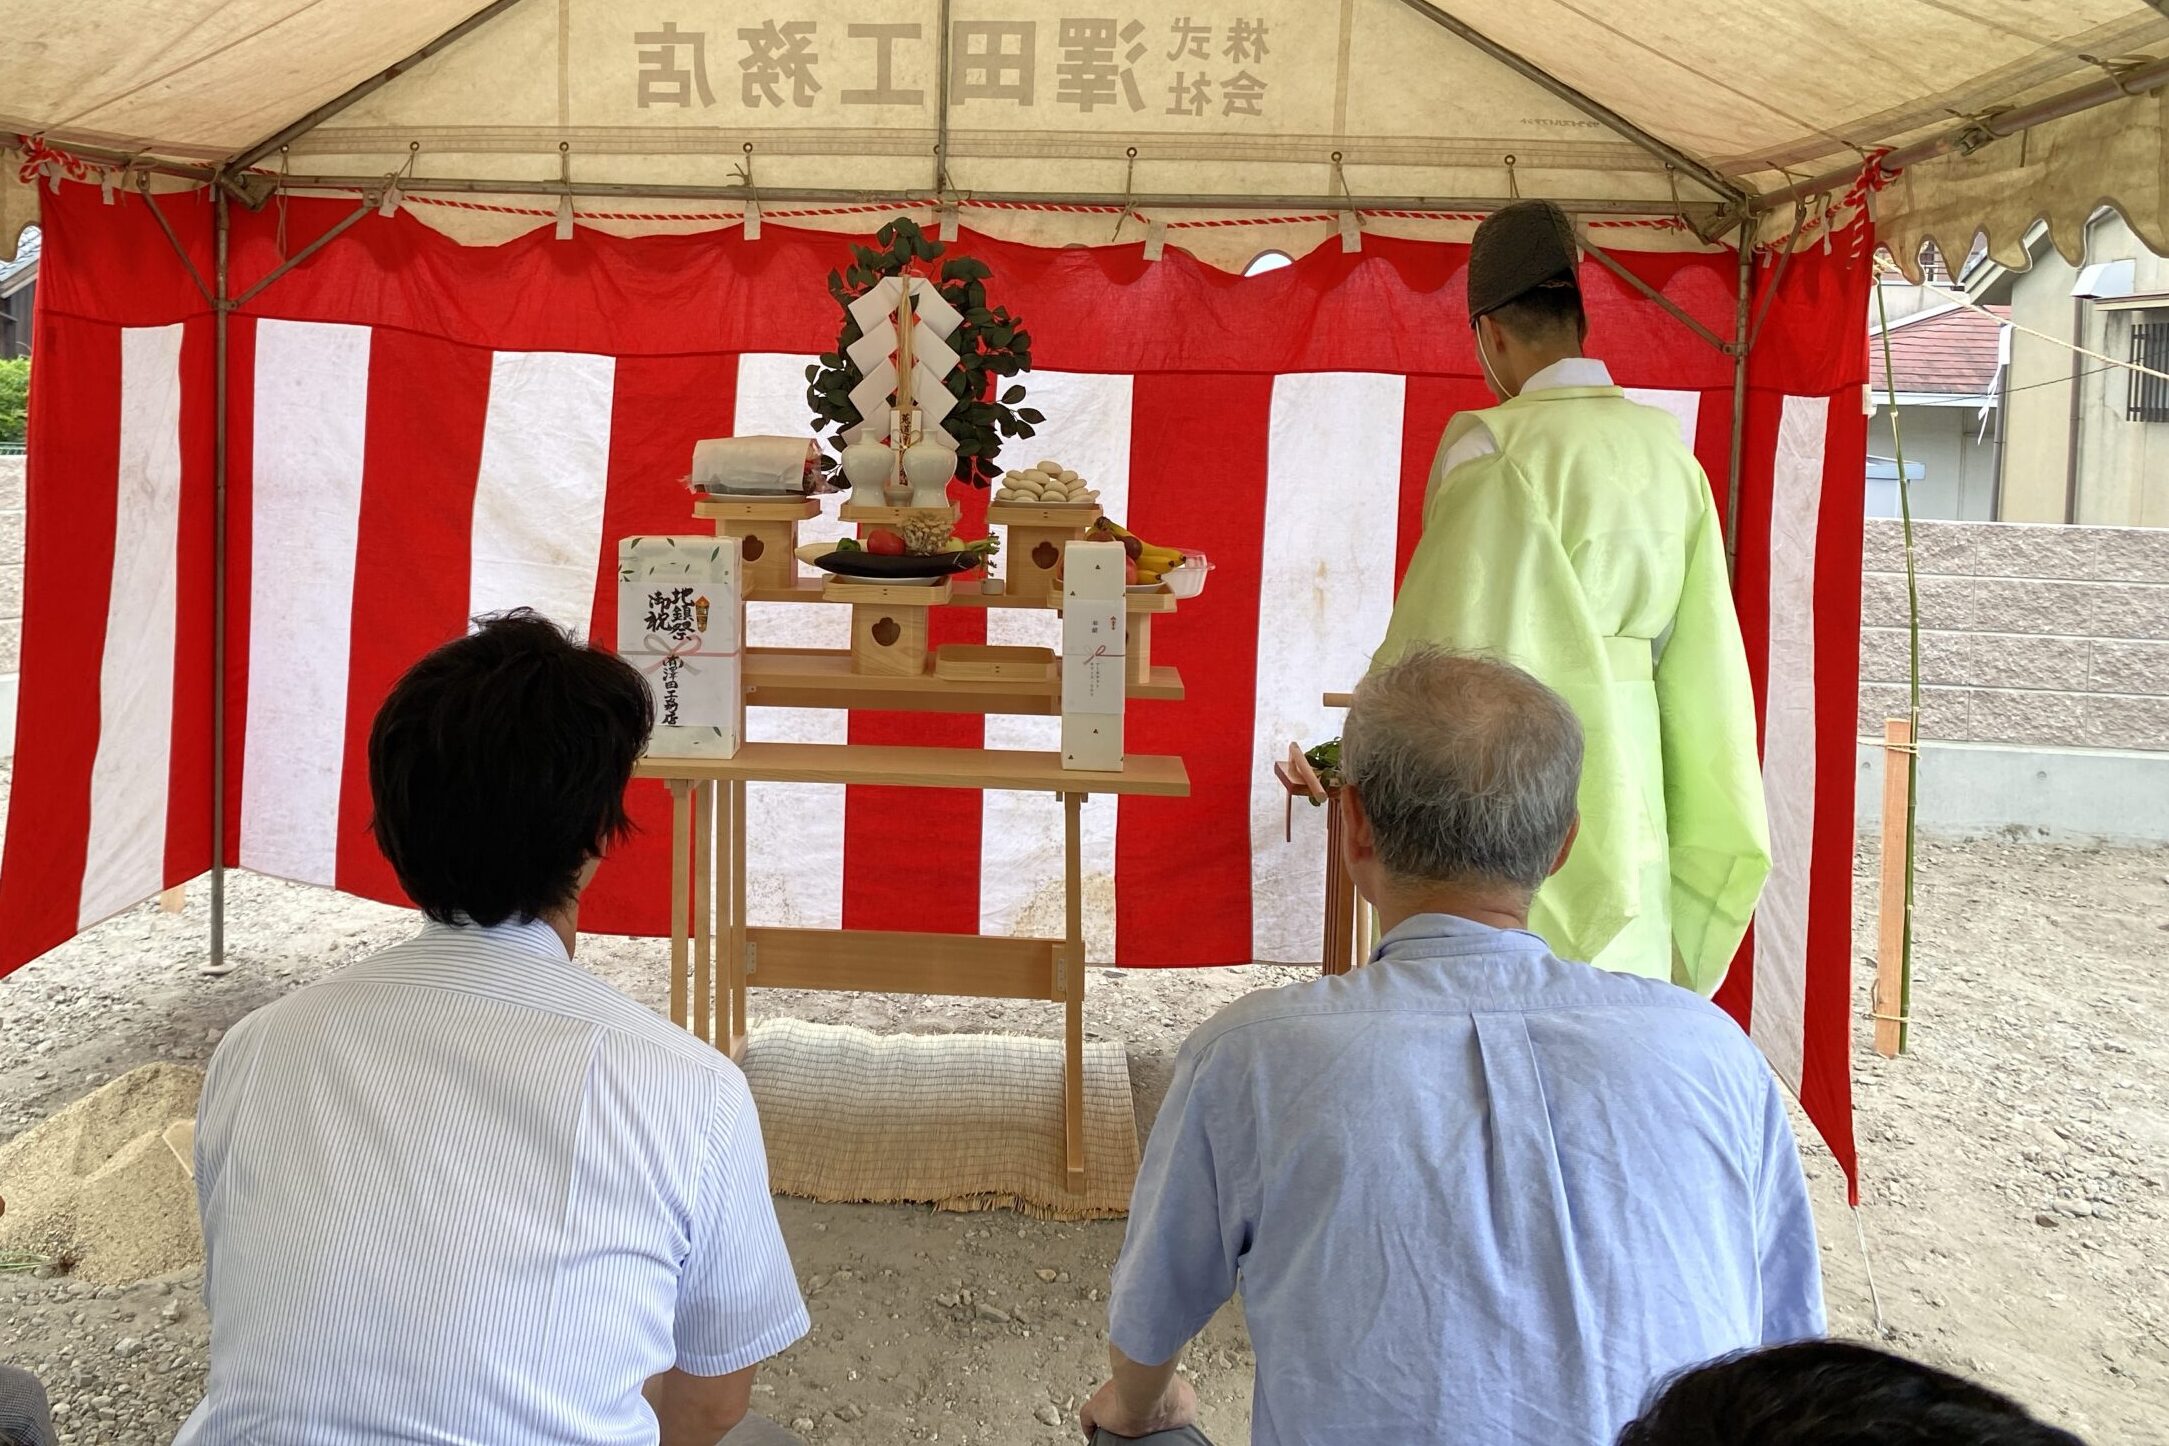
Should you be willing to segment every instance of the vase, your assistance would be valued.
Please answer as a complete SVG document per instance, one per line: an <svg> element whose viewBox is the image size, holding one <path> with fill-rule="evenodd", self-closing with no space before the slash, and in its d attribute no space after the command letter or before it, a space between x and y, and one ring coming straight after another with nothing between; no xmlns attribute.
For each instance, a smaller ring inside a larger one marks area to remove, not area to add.
<svg viewBox="0 0 2169 1446"><path fill-rule="evenodd" d="M854 443L844 449L841 455L842 468L852 487L849 500L852 505L863 507L883 507L888 505L886 488L895 466L895 455L885 443L870 440Z"/></svg>
<svg viewBox="0 0 2169 1446"><path fill-rule="evenodd" d="M932 442L922 441L908 448L903 455L903 470L911 492L909 505L914 508L944 508L948 506L948 484L955 476L958 464L958 453Z"/></svg>

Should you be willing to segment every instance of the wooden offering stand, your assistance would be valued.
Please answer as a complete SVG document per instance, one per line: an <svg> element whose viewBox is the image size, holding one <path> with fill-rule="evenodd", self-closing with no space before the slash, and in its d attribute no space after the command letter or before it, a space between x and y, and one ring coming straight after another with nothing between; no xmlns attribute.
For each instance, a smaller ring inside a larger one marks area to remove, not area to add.
<svg viewBox="0 0 2169 1446"><path fill-rule="evenodd" d="M707 496L694 502L695 518L714 522L718 536L737 539L747 568L748 589L788 586L797 579L798 523L820 516L820 502L814 497L779 497L771 498Z"/></svg>
<svg viewBox="0 0 2169 1446"><path fill-rule="evenodd" d="M1290 840L1294 803L1300 799L1325 808L1327 821L1322 974L1343 975L1366 963L1374 946L1372 909L1360 898L1347 871L1342 850L1344 823L1338 801L1339 790L1327 786L1306 759L1300 746L1291 742L1287 758L1274 765L1274 775L1288 795ZM1322 699L1326 707L1344 709L1353 701L1350 693L1326 693Z"/></svg>
<svg viewBox="0 0 2169 1446"><path fill-rule="evenodd" d="M750 986L1047 1000L1064 1005L1064 1156L1071 1189L1084 1188L1083 1009L1085 978L1080 806L1089 794L1187 796L1188 775L1180 757L1127 755L1119 772L1064 769L1060 753L926 747L750 742L729 759L644 758L636 776L665 780L673 796L670 1002L672 1020L743 1059ZM1060 939L758 927L747 920L746 784L755 782L1052 792L1063 805L1065 930ZM795 563L787 579L767 574L748 591L748 601L846 605L854 611L851 649L746 648L744 672L748 705L1036 715L1061 713L1059 661L1045 649L946 647L929 657L926 625L935 606L1056 608L1050 566L1039 591L992 593L946 581L927 588L796 576L795 524L811 511L786 518L791 542L778 550ZM1160 592L1126 597L1133 639L1126 697L1132 700L1181 700L1184 688L1175 671L1137 660L1152 616L1175 611L1175 598ZM1015 556L1023 530L1040 542L1082 537L1097 509L1076 509L1058 525L1032 517L1015 522L997 505L989 520L1012 528L1003 555ZM746 504L721 499L696 503L697 516L748 528L765 518L736 510ZM844 520L891 523L906 509L846 506Z"/></svg>
<svg viewBox="0 0 2169 1446"><path fill-rule="evenodd" d="M1003 555L1008 576L1008 591L1022 598L1045 599L1057 595L1056 573L1066 542L1080 540L1103 513L1096 505L1047 506L997 502L990 505L987 516L988 524L1005 528Z"/></svg>

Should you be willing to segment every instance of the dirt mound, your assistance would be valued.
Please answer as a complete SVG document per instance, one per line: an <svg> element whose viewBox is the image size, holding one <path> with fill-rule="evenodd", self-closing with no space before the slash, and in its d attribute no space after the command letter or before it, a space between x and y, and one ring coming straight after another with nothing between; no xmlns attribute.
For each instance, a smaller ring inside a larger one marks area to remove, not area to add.
<svg viewBox="0 0 2169 1446"><path fill-rule="evenodd" d="M182 1270L201 1262L202 1246L192 1181L162 1137L169 1125L193 1118L203 1079L201 1069L160 1063L131 1070L0 1148L0 1195L7 1203L0 1221L0 1250L25 1252L57 1261L74 1277L99 1284L121 1284Z"/></svg>

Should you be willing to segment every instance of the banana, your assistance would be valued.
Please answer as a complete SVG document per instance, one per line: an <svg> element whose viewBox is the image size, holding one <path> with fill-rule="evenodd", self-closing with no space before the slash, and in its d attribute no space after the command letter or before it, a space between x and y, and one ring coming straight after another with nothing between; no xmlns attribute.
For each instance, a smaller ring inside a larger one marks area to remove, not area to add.
<svg viewBox="0 0 2169 1446"><path fill-rule="evenodd" d="M1092 533L1123 542L1136 565L1139 582L1147 584L1160 582L1167 571L1181 564L1185 555L1180 549L1150 544L1111 519L1103 517L1093 524Z"/></svg>

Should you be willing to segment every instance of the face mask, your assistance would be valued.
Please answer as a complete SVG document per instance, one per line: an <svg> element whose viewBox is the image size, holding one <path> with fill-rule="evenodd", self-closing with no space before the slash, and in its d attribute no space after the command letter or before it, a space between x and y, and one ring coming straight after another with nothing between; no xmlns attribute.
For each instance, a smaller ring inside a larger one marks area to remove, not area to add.
<svg viewBox="0 0 2169 1446"><path fill-rule="evenodd" d="M1497 397L1503 401L1510 398L1511 394L1499 380L1489 360L1480 328L1476 332L1476 349L1479 362L1485 381Z"/></svg>

